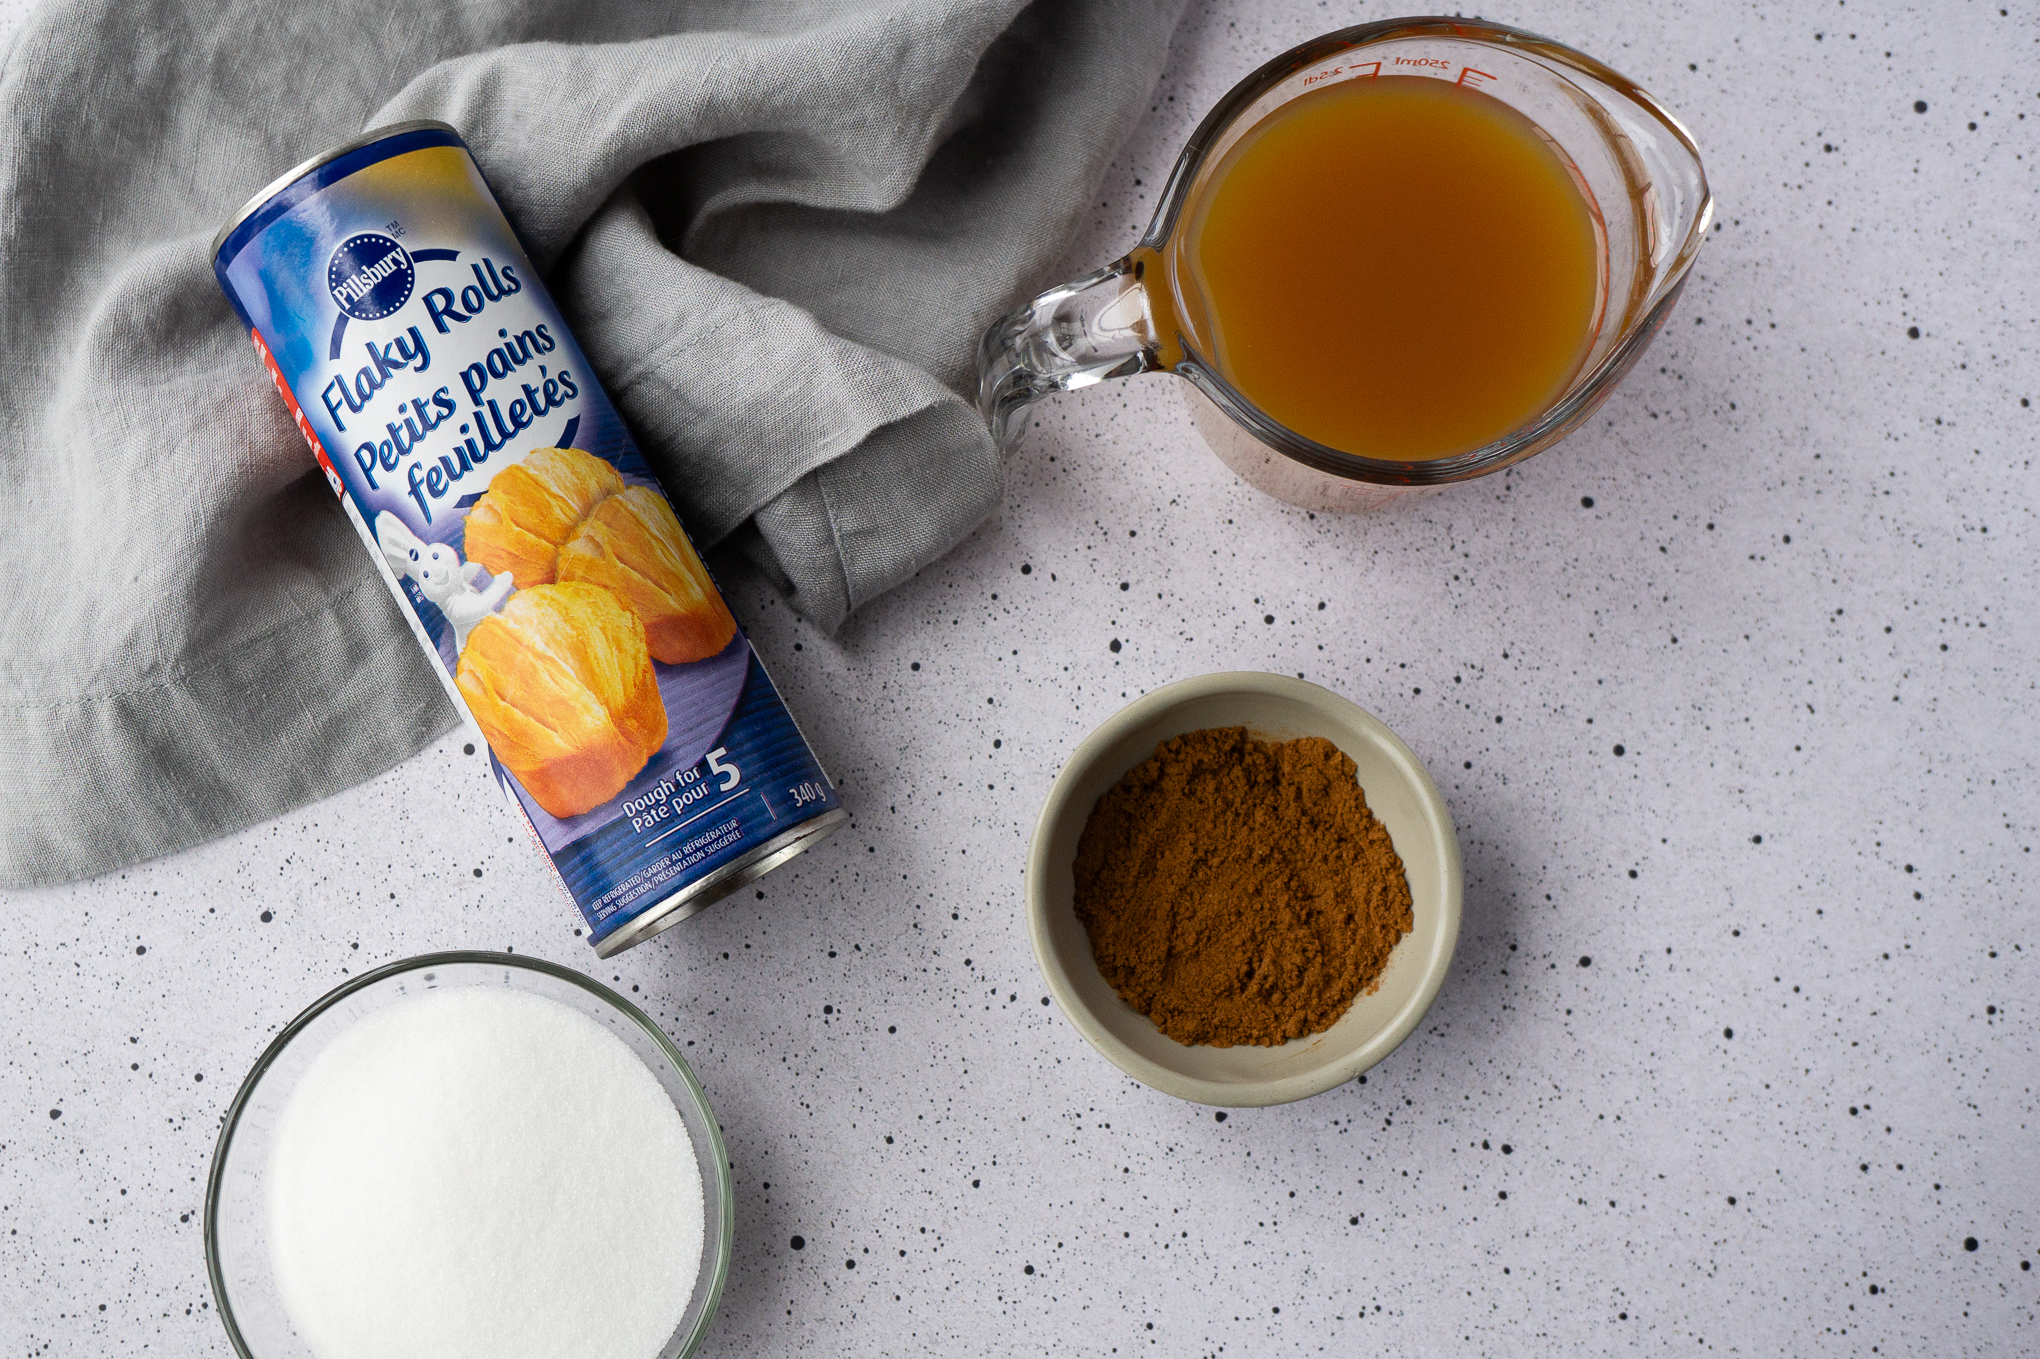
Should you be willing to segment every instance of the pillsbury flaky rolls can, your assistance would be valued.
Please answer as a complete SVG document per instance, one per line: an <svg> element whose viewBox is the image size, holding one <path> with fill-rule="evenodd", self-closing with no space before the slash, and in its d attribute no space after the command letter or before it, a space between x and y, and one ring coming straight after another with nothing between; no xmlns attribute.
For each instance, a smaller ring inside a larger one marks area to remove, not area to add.
<svg viewBox="0 0 2040 1359"><path fill-rule="evenodd" d="M412 122L373 131L295 169L248 202L214 240L214 271L308 444L459 710L485 738L495 770L556 867L602 957L633 945L783 862L837 828L848 815L683 530L663 490L592 372L457 131L441 122Z"/></svg>

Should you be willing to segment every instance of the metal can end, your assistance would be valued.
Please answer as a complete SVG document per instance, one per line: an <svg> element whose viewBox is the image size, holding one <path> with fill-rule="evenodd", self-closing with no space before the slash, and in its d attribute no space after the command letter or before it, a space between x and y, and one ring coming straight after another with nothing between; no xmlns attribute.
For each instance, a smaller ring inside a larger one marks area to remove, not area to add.
<svg viewBox="0 0 2040 1359"><path fill-rule="evenodd" d="M619 930L594 944L597 958L609 958L686 919L743 886L749 884L824 839L848 821L849 812L839 806L758 846L755 850L644 911Z"/></svg>
<svg viewBox="0 0 2040 1359"><path fill-rule="evenodd" d="M307 159L273 180L247 200L223 225L212 240L208 254L209 260L215 259L232 231L264 204L291 184L325 164L354 150L391 136L418 130L439 130L458 136L458 129L440 120L418 119L369 129Z"/></svg>

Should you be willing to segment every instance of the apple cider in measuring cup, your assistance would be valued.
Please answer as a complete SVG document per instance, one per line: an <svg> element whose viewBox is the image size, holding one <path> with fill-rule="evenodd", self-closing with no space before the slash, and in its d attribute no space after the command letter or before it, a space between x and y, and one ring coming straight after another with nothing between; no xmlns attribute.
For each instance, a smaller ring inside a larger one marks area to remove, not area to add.
<svg viewBox="0 0 2040 1359"><path fill-rule="evenodd" d="M1593 340L1605 299L1605 248L1600 213L1554 140L1520 112L1466 82L1384 74L1376 78L1343 80L1294 98L1240 140L1193 191L1186 226L1169 244L1183 320L1229 382L1274 420L1331 448L1370 458L1409 461L1449 457L1489 444L1543 413L1574 378Z"/></svg>

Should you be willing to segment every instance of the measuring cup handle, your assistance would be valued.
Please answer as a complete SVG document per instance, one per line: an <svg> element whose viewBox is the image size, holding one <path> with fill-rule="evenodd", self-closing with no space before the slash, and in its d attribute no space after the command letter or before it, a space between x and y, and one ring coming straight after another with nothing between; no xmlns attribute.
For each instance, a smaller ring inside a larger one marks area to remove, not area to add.
<svg viewBox="0 0 2040 1359"><path fill-rule="evenodd" d="M1023 425L1016 418L1027 406L1050 393L1081 388L1106 380L1153 370L1160 366L1151 305L1131 255L1075 281L1050 289L989 327L979 344L979 409L999 446L1011 447Z"/></svg>

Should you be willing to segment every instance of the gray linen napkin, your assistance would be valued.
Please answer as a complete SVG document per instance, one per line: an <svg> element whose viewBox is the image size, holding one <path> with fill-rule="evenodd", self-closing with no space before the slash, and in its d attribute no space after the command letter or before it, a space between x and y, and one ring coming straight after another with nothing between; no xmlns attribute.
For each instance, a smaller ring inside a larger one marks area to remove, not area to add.
<svg viewBox="0 0 2040 1359"><path fill-rule="evenodd" d="M207 246L226 216L273 175L368 126L435 117L461 129L698 541L737 537L806 615L827 628L953 545L996 505L998 454L964 400L976 336L998 313L1041 284L1151 90L1184 0L698 0L694 3L519 0L392 6L385 0L45 1L0 64L0 711L0 884L65 881L194 844L378 774L449 726L452 710L308 457L213 281Z"/></svg>

